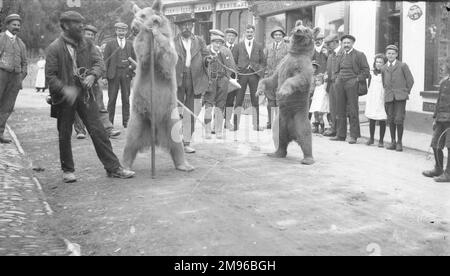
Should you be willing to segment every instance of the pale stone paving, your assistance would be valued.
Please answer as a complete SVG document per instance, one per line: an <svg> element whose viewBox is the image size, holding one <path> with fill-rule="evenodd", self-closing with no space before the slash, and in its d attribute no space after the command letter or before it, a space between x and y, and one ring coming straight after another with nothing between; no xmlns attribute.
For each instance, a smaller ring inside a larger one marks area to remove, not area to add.
<svg viewBox="0 0 450 276"><path fill-rule="evenodd" d="M53 231L48 229L48 222L51 218L47 215L42 194L27 170L23 159L14 144L5 145L1 143L0 148L0 256L16 255L16 256L39 255L67 255L63 240L56 235Z"/></svg>

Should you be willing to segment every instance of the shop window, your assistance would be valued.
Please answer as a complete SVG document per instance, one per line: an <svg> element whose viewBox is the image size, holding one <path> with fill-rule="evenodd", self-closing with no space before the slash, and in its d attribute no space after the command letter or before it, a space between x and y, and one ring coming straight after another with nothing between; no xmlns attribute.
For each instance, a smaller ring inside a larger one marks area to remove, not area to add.
<svg viewBox="0 0 450 276"><path fill-rule="evenodd" d="M338 34L340 38L345 32L344 23L345 11L346 7L346 3L344 1L340 2L317 6L315 12L315 26L321 28L321 33L327 36L330 34Z"/></svg>
<svg viewBox="0 0 450 276"><path fill-rule="evenodd" d="M446 58L449 54L450 48L450 22L449 18L450 14L446 8L447 2L426 2L426 34L425 57L425 89L428 90L434 91L439 89L439 82L445 75L444 67Z"/></svg>
<svg viewBox="0 0 450 276"><path fill-rule="evenodd" d="M401 50L400 40L400 32L401 10L401 1L381 1L379 3L377 17L377 23L378 29L376 33L376 53L384 53L386 46L391 45L395 45ZM401 60L401 51L399 53L399 60Z"/></svg>
<svg viewBox="0 0 450 276"><path fill-rule="evenodd" d="M284 12L283 14L273 15L274 16L269 16L266 18L265 29L265 38L266 44L270 44L272 41L272 39L270 35L272 31L275 27L281 27L286 30L286 16Z"/></svg>

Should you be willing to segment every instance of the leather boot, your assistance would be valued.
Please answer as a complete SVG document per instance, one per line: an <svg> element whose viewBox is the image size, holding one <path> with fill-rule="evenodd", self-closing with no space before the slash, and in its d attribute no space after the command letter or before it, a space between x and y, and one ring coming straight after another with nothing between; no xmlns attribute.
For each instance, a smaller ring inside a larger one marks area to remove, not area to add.
<svg viewBox="0 0 450 276"><path fill-rule="evenodd" d="M320 126L319 134L322 134L323 136L325 129L325 124L323 123L321 123Z"/></svg>
<svg viewBox="0 0 450 276"><path fill-rule="evenodd" d="M314 121L313 126L314 126L312 132L313 133L319 133L319 123L315 122Z"/></svg>

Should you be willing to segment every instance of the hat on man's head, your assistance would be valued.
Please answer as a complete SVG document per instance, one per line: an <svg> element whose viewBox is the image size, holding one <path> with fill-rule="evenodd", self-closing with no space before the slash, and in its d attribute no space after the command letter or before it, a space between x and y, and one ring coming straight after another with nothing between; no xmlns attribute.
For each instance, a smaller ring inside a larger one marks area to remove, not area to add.
<svg viewBox="0 0 450 276"><path fill-rule="evenodd" d="M394 50L398 53L399 50L397 46L393 45L388 45L385 49L385 51L392 50Z"/></svg>
<svg viewBox="0 0 450 276"><path fill-rule="evenodd" d="M225 31L225 35L227 33L231 33L236 35L237 36L238 36L238 32L233 28L227 28Z"/></svg>
<svg viewBox="0 0 450 276"><path fill-rule="evenodd" d="M319 33L316 37L315 40L318 40L326 38L325 37L323 33Z"/></svg>
<svg viewBox="0 0 450 276"><path fill-rule="evenodd" d="M216 41L221 41L223 43L225 42L224 38L222 36L216 35L211 35L211 42Z"/></svg>
<svg viewBox="0 0 450 276"><path fill-rule="evenodd" d="M328 35L328 36L324 38L324 42L327 43L334 41L339 41L339 39L338 34L332 34Z"/></svg>
<svg viewBox="0 0 450 276"><path fill-rule="evenodd" d="M117 23L113 26L117 29L128 29L128 25L122 22L119 22Z"/></svg>
<svg viewBox="0 0 450 276"><path fill-rule="evenodd" d="M97 32L98 34L98 29L94 26L90 25L86 25L84 28L85 31L90 31L96 34Z"/></svg>
<svg viewBox="0 0 450 276"><path fill-rule="evenodd" d="M270 34L270 35L273 39L274 37L275 32L281 32L283 36L283 37L287 35L286 34L283 27L279 26L277 26L273 28Z"/></svg>
<svg viewBox="0 0 450 276"><path fill-rule="evenodd" d="M195 22L198 20L190 13L183 13L185 14L180 14L175 17L174 23L178 25L179 24L185 23L188 22Z"/></svg>
<svg viewBox="0 0 450 276"><path fill-rule="evenodd" d="M7 24L12 21L17 20L21 22L22 22L22 20L20 16L21 15L15 14L12 14L8 15L5 19L5 24Z"/></svg>
<svg viewBox="0 0 450 276"><path fill-rule="evenodd" d="M60 17L60 21L67 21L84 22L85 20L85 18L79 13L75 11L67 11L63 13L62 13Z"/></svg>
<svg viewBox="0 0 450 276"><path fill-rule="evenodd" d="M225 35L224 34L222 31L215 29L210 30L209 32L212 38L212 36L219 36L223 38L224 38Z"/></svg>
<svg viewBox="0 0 450 276"><path fill-rule="evenodd" d="M347 35L343 35L340 40L342 41L347 38L353 41L354 43L356 40L357 39L353 36L349 34L345 34Z"/></svg>

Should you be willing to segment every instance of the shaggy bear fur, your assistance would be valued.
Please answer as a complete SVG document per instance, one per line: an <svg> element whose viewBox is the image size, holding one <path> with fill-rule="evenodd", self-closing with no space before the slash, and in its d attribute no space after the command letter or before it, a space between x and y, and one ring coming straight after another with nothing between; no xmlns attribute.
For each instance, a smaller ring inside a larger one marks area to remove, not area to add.
<svg viewBox="0 0 450 276"><path fill-rule="evenodd" d="M300 146L303 152L304 158L301 163L306 165L310 165L314 163L312 152L312 134L310 124L308 117L309 107L309 102L311 83L313 79L313 69L311 59L314 52L314 39L321 29L317 28L313 30L302 25L300 20L296 25L292 32L288 55L281 61L277 69L273 75L260 81L258 88L259 94L268 89L274 89L279 88L277 92L277 100L279 103L279 112L273 126L273 138L277 149L275 153L268 156L282 158L286 157L288 144L292 141L296 141Z"/></svg>
<svg viewBox="0 0 450 276"><path fill-rule="evenodd" d="M169 150L176 169L184 171L190 171L194 169L185 160L180 130L179 114L177 109L176 82L175 67L178 57L174 47L172 33L169 20L163 15L161 1L157 0L151 8L140 9L135 4L134 8L135 18L132 24L133 31L138 33L134 42L134 46L138 61L137 73L133 89L131 112L131 116L128 127L126 143L123 156L123 164L130 169L138 152L149 147L151 143L151 124L156 123L156 145ZM154 91L151 90L150 73L150 65L151 51L149 47L151 37L149 32L153 32L154 42L154 54L155 58L154 65ZM151 122L150 115L151 108L155 109L155 122ZM154 104L150 107L150 99L151 95Z"/></svg>

